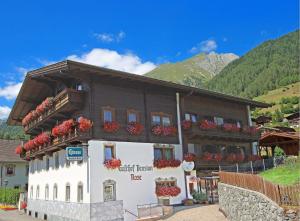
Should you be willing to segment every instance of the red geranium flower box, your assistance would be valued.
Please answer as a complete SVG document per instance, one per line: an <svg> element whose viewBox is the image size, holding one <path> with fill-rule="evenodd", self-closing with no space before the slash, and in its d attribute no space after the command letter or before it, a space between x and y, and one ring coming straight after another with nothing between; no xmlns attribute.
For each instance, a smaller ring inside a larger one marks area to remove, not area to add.
<svg viewBox="0 0 300 221"><path fill-rule="evenodd" d="M217 125L213 122L208 120L204 120L200 122L200 129L206 129L204 130L209 129L216 129L217 127Z"/></svg>
<svg viewBox="0 0 300 221"><path fill-rule="evenodd" d="M177 196L181 193L181 189L178 187L177 186L165 187L161 186L163 187L157 187L156 190L156 195L160 197L161 196L166 196L173 197Z"/></svg>
<svg viewBox="0 0 300 221"><path fill-rule="evenodd" d="M119 123L115 121L110 122L106 121L107 122L104 122L103 128L105 132L112 133L114 133L118 131L120 127Z"/></svg>
<svg viewBox="0 0 300 221"><path fill-rule="evenodd" d="M21 145L20 145L16 147L15 152L17 154L21 154L22 153L22 149Z"/></svg>
<svg viewBox="0 0 300 221"><path fill-rule="evenodd" d="M107 160L104 162L104 166L109 169L115 169L120 167L121 165L121 161L122 160L113 158L109 160Z"/></svg>
<svg viewBox="0 0 300 221"><path fill-rule="evenodd" d="M184 155L184 160L187 162L192 162L196 160L196 155L192 153L188 153Z"/></svg>
<svg viewBox="0 0 300 221"><path fill-rule="evenodd" d="M185 130L187 130L191 128L192 126L192 121L190 120L183 120L182 123L182 128Z"/></svg>
<svg viewBox="0 0 300 221"><path fill-rule="evenodd" d="M233 163L237 161L237 159L236 154L232 153L228 155L226 159L227 161Z"/></svg>
<svg viewBox="0 0 300 221"><path fill-rule="evenodd" d="M203 154L203 158L202 159L206 161L209 161L213 159L213 154L208 152L206 152Z"/></svg>
<svg viewBox="0 0 300 221"><path fill-rule="evenodd" d="M78 120L78 128L80 132L86 132L91 128L93 124L92 121L86 118L82 117L81 116Z"/></svg>
<svg viewBox="0 0 300 221"><path fill-rule="evenodd" d="M137 122L130 122L129 124L128 122L127 128L126 128L129 134L134 135L139 135L143 132L144 128L143 125Z"/></svg>
<svg viewBox="0 0 300 221"><path fill-rule="evenodd" d="M217 153L216 155L215 153L214 159L218 162L220 162L222 160L222 156L221 153Z"/></svg>
<svg viewBox="0 0 300 221"><path fill-rule="evenodd" d="M166 160L167 159L163 159L159 160L154 160L153 164L154 166L155 167L159 169L170 167L173 168L179 167L181 163L181 161L176 159Z"/></svg>

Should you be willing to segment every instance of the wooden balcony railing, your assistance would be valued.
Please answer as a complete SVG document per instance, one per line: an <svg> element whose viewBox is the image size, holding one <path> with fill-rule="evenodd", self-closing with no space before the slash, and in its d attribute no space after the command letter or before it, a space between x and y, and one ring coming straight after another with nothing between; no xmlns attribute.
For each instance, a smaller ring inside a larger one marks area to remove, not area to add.
<svg viewBox="0 0 300 221"><path fill-rule="evenodd" d="M55 138L49 143L41 146L32 150L26 152L26 157L29 158L41 158L43 155L50 154L56 151L64 148L75 143L79 143L87 140L91 137L90 136L88 132L84 133L80 132L75 128L67 135Z"/></svg>
<svg viewBox="0 0 300 221"><path fill-rule="evenodd" d="M32 121L27 125L24 128L25 132L28 133L32 133L32 132L35 128L40 127L46 122L51 119L53 121L57 120L57 116L63 114L61 113L73 111L80 109L84 103L84 91L79 91L72 89L65 89L57 95L54 99L53 105L43 114L36 119Z"/></svg>
<svg viewBox="0 0 300 221"><path fill-rule="evenodd" d="M202 129L197 125L192 125L191 129L185 130L184 129L184 133L188 136L189 139L195 139L201 137L211 138L216 139L223 139L237 141L254 142L259 140L260 134L259 132L252 133L241 130L242 131L225 131L225 130L221 128L209 129Z"/></svg>

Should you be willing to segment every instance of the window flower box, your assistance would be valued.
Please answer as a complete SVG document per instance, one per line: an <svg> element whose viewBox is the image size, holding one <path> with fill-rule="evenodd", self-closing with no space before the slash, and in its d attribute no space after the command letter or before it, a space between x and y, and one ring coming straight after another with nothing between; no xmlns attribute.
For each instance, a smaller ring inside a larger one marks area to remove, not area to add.
<svg viewBox="0 0 300 221"><path fill-rule="evenodd" d="M205 120L201 121L199 126L201 130L202 129L206 130L211 129L216 129L217 127L216 123L213 122L208 120Z"/></svg>
<svg viewBox="0 0 300 221"><path fill-rule="evenodd" d="M231 132L239 132L240 130L240 129L237 125L228 123L225 123L223 126L224 131Z"/></svg>
<svg viewBox="0 0 300 221"><path fill-rule="evenodd" d="M162 187L157 187L156 190L156 195L159 197L174 197L178 196L181 192L181 189L179 187L175 186L169 186L171 187L165 186L160 186Z"/></svg>
<svg viewBox="0 0 300 221"><path fill-rule="evenodd" d="M192 126L192 121L190 120L183 120L181 124L183 129L186 130L190 129Z"/></svg>
<svg viewBox="0 0 300 221"><path fill-rule="evenodd" d="M196 155L192 153L188 153L184 155L184 160L187 162L194 162L196 159Z"/></svg>
<svg viewBox="0 0 300 221"><path fill-rule="evenodd" d="M104 121L103 129L105 132L110 133L115 133L119 130L120 126L118 122L114 121L108 122L110 121L106 121L105 123Z"/></svg>
<svg viewBox="0 0 300 221"><path fill-rule="evenodd" d="M176 136L177 132L177 128L174 126L167 126L155 125L157 126L153 126L152 131L152 133L156 136Z"/></svg>
<svg viewBox="0 0 300 221"><path fill-rule="evenodd" d="M202 159L206 161L214 160L213 159L213 154L208 152L205 152L203 155Z"/></svg>
<svg viewBox="0 0 300 221"><path fill-rule="evenodd" d="M163 159L159 160L154 160L153 165L155 167L159 169L171 167L169 168L175 168L180 166L181 162L180 160L174 159L168 160Z"/></svg>
<svg viewBox="0 0 300 221"><path fill-rule="evenodd" d="M261 160L261 157L258 155L249 155L248 157L248 161L254 161Z"/></svg>
<svg viewBox="0 0 300 221"><path fill-rule="evenodd" d="M128 124L126 129L130 135L139 135L143 132L144 128L143 125L137 122L132 122L128 123Z"/></svg>
<svg viewBox="0 0 300 221"><path fill-rule="evenodd" d="M16 147L15 152L15 153L20 155L22 152L22 146L20 145Z"/></svg>
<svg viewBox="0 0 300 221"><path fill-rule="evenodd" d="M122 160L113 158L109 160L107 160L104 162L104 166L108 169L115 169L120 167L121 165L121 161Z"/></svg>
<svg viewBox="0 0 300 221"><path fill-rule="evenodd" d="M218 162L220 162L222 159L223 158L221 153L218 153L214 155L214 159Z"/></svg>
<svg viewBox="0 0 300 221"><path fill-rule="evenodd" d="M80 132L86 132L91 128L93 124L92 121L86 118L82 117L81 116L78 120L78 128Z"/></svg>
<svg viewBox="0 0 300 221"><path fill-rule="evenodd" d="M52 129L52 134L54 137L63 136L64 136L70 133L72 129L75 125L75 123L73 119L69 119L64 121L60 124L56 126Z"/></svg>
<svg viewBox="0 0 300 221"><path fill-rule="evenodd" d="M230 162L231 163L235 163L237 161L236 154L232 153L228 155L226 159L226 161Z"/></svg>

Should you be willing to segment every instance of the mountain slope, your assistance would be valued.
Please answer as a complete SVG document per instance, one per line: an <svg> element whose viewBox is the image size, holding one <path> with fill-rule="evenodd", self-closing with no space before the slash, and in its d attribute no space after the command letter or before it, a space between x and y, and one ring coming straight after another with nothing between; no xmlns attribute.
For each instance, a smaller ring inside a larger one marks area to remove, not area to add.
<svg viewBox="0 0 300 221"><path fill-rule="evenodd" d="M0 118L0 139L15 140L24 139L28 139L28 136L24 134L23 128L20 126L9 126L6 124L6 120L1 120Z"/></svg>
<svg viewBox="0 0 300 221"><path fill-rule="evenodd" d="M150 72L145 74L145 76L151 77L162 80L171 81L177 83L185 84L191 86L202 87L204 83L210 80L214 76L220 72L227 64L234 60L238 58L238 56L234 54L230 53L222 54L218 54L213 52L209 54L202 53L181 62L173 63L169 63L163 64L158 67Z"/></svg>
<svg viewBox="0 0 300 221"><path fill-rule="evenodd" d="M207 84L207 88L213 90L225 93L244 97L251 98L261 95L268 91L299 81L299 29L298 31L292 32L275 40L270 40L263 43L250 51L242 57L232 62L227 66Z"/></svg>

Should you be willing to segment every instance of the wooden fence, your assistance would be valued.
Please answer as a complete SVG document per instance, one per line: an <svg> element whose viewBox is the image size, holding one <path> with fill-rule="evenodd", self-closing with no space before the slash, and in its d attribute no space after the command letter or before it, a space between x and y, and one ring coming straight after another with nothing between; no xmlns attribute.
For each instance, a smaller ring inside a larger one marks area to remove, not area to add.
<svg viewBox="0 0 300 221"><path fill-rule="evenodd" d="M220 182L227 184L236 186L248 189L262 193L275 202L279 205L286 206L300 206L300 183L292 186L283 186L275 184L265 180L261 177L256 175L250 174L237 173L229 172L219 172Z"/></svg>

